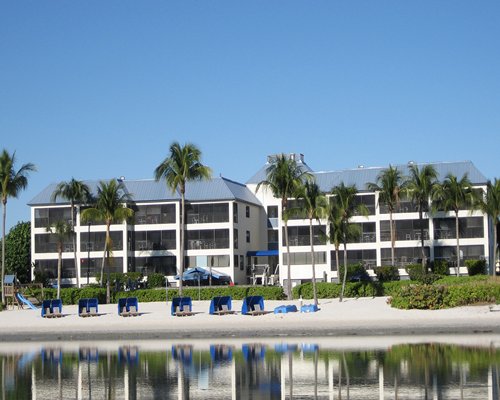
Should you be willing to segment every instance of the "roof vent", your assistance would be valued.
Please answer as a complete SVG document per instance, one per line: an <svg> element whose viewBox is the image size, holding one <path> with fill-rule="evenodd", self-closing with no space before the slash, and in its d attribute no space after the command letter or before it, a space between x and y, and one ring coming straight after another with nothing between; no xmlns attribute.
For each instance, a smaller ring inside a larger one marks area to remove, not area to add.
<svg viewBox="0 0 500 400"><path fill-rule="evenodd" d="M120 178L116 179L120 182L123 182L125 180L125 176L120 176Z"/></svg>
<svg viewBox="0 0 500 400"><path fill-rule="evenodd" d="M408 165L413 165L416 163L412 160L411 159L408 163Z"/></svg>
<svg viewBox="0 0 500 400"><path fill-rule="evenodd" d="M360 169L363 169L364 167L364 165L358 165L359 170Z"/></svg>

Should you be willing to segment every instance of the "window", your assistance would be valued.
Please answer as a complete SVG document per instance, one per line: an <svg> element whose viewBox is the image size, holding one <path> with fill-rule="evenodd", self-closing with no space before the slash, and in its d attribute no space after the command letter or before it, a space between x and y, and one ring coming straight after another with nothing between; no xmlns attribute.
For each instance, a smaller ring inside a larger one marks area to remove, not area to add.
<svg viewBox="0 0 500 400"><path fill-rule="evenodd" d="M249 218L250 218L250 208L247 204L246 209L246 217Z"/></svg>
<svg viewBox="0 0 500 400"><path fill-rule="evenodd" d="M233 203L233 223L238 223L238 205L237 203Z"/></svg>
<svg viewBox="0 0 500 400"><path fill-rule="evenodd" d="M229 222L229 203L218 203L216 204L186 204L186 212L187 224L214 223Z"/></svg>
<svg viewBox="0 0 500 400"><path fill-rule="evenodd" d="M176 256L160 256L158 257L138 257L132 258L132 264L130 268L131 271L140 272L146 275L153 273L160 273L163 275L177 275L176 264Z"/></svg>
<svg viewBox="0 0 500 400"><path fill-rule="evenodd" d="M229 248L230 244L229 237L230 229L209 229L207 230L188 230L186 233L187 238L186 243L186 248L195 250L206 249L212 249Z"/></svg>
<svg viewBox="0 0 500 400"><path fill-rule="evenodd" d="M290 265L310 265L312 262L311 256L311 252L302 252L298 253L290 253ZM315 256L315 264L326 264L326 252L314 252ZM284 253L283 256L284 264L288 264L288 253Z"/></svg>
<svg viewBox="0 0 500 400"><path fill-rule="evenodd" d="M267 214L268 218L278 218L278 206L268 206L267 209Z"/></svg>
<svg viewBox="0 0 500 400"><path fill-rule="evenodd" d="M372 249L355 250L351 250L347 249L347 265L354 264L363 263L365 269L371 269L376 266L377 262L376 257L376 250ZM331 250L331 271L337 271L336 252ZM339 261L340 265L344 265L344 251L339 249Z"/></svg>
<svg viewBox="0 0 500 400"><path fill-rule="evenodd" d="M246 242L249 243L250 243L251 239L250 231L246 231Z"/></svg>
<svg viewBox="0 0 500 400"><path fill-rule="evenodd" d="M290 246L310 246L310 230L309 226L294 226L292 227L288 227L288 238ZM313 227L313 239L314 245L324 245L326 242L326 225L317 225ZM282 238L282 245L286 247L284 229L283 227Z"/></svg>
<svg viewBox="0 0 500 400"><path fill-rule="evenodd" d="M239 266L241 271L245 270L244 269L244 256L242 255L240 255L240 262Z"/></svg>
<svg viewBox="0 0 500 400"><path fill-rule="evenodd" d="M234 249L238 249L238 229L234 229L233 234L233 245Z"/></svg>

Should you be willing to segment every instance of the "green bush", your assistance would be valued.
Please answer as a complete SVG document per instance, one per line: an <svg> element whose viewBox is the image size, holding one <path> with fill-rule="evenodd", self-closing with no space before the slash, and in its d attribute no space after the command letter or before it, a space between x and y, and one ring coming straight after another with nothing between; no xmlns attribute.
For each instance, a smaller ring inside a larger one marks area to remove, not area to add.
<svg viewBox="0 0 500 400"><path fill-rule="evenodd" d="M110 273L109 276L110 282L112 286L114 285L121 288L127 285L130 281L135 282L139 282L143 279L143 275L139 272L129 272L125 273ZM106 272L103 276L103 284L104 288L107 285L108 275ZM97 284L100 284L100 273L96 277Z"/></svg>
<svg viewBox="0 0 500 400"><path fill-rule="evenodd" d="M434 261L430 263L431 270L434 274L443 276L448 275L449 269L449 264L447 260L441 260L435 260Z"/></svg>
<svg viewBox="0 0 500 400"><path fill-rule="evenodd" d="M399 281L400 279L399 271L397 267L393 266L380 266L382 267L378 267L374 268L374 272L377 277L378 281L380 282Z"/></svg>
<svg viewBox="0 0 500 400"><path fill-rule="evenodd" d="M425 274L421 264L410 264L405 267L406 272L407 272L410 279L410 280L415 281L421 281L423 275Z"/></svg>
<svg viewBox="0 0 500 400"><path fill-rule="evenodd" d="M486 274L486 261L484 260L465 260L465 263L468 270L468 275L471 276L478 275L482 275Z"/></svg>
<svg viewBox="0 0 500 400"><path fill-rule="evenodd" d="M157 273L152 273L147 276L147 287L151 289L152 288L154 288L165 287L166 281L165 277L163 274Z"/></svg>
<svg viewBox="0 0 500 400"><path fill-rule="evenodd" d="M437 281L436 282L437 284L452 285L461 285L468 284L472 282L477 282L486 281L490 280L490 277L486 275L466 276L457 277L456 275L449 275L451 276L442 277Z"/></svg>
<svg viewBox="0 0 500 400"><path fill-rule="evenodd" d="M347 267L347 276L346 280L348 283L351 279L355 278L356 280L367 281L372 280L364 267L362 263L357 263L355 264L349 264ZM344 275L344 266L341 264L338 270L339 283L341 283L343 279Z"/></svg>
<svg viewBox="0 0 500 400"><path fill-rule="evenodd" d="M490 280L471 280L466 283L445 285L441 284L425 285L412 284L394 291L390 302L393 307L405 309L434 309L454 307L482 303L496 303L500 297L500 280L488 279Z"/></svg>
<svg viewBox="0 0 500 400"><path fill-rule="evenodd" d="M389 301L393 307L403 309L436 309L443 308L444 298L447 291L447 287L442 285L425 285L414 284L402 287L401 287L399 291L392 296Z"/></svg>

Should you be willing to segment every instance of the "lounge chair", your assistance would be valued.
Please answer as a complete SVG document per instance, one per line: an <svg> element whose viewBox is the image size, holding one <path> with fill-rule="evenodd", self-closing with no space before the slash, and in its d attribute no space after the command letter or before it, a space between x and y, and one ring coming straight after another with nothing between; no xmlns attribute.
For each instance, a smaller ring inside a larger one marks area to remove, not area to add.
<svg viewBox="0 0 500 400"><path fill-rule="evenodd" d="M190 316L195 314L192 311L192 301L190 297L176 297L178 298L173 298L172 302L171 311L171 315L176 316Z"/></svg>
<svg viewBox="0 0 500 400"><path fill-rule="evenodd" d="M262 296L248 296L243 301L242 310L242 314L247 315L253 315L251 316L262 315L268 313L268 312L264 310L264 301Z"/></svg>
<svg viewBox="0 0 500 400"><path fill-rule="evenodd" d="M87 317L98 316L98 299L96 298L91 298L89 299L80 299L79 302L78 308L80 317Z"/></svg>
<svg viewBox="0 0 500 400"><path fill-rule="evenodd" d="M118 306L118 312L120 316L126 317L135 316L139 316L140 314L138 311L138 299L135 297L131 297L129 298L123 298L119 299Z"/></svg>
<svg viewBox="0 0 500 400"><path fill-rule="evenodd" d="M236 312L232 310L232 301L231 296L217 296L212 299L209 310L209 314L214 315L222 315L233 314Z"/></svg>
<svg viewBox="0 0 500 400"><path fill-rule="evenodd" d="M44 300L42 304L41 315L42 317L47 318L55 318L62 317L62 303L61 299L54 299L50 300Z"/></svg>

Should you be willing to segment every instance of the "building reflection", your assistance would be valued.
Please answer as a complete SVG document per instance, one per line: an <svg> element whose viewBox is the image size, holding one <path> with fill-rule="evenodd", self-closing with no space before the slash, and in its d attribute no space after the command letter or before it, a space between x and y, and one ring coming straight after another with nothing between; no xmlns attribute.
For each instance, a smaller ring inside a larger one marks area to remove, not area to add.
<svg viewBox="0 0 500 400"><path fill-rule="evenodd" d="M307 344L285 342L269 343L257 343L196 345L180 343L158 349L140 345L123 345L104 347L86 345L71 347L44 346L21 352L13 350L0 353L1 381L0 399L133 399L152 398L175 399L290 399L294 398L329 399L491 399L498 399L500 391L499 381L500 351L494 347L485 348L435 344L409 344L392 346L386 350L351 350L320 347L312 342Z"/></svg>

